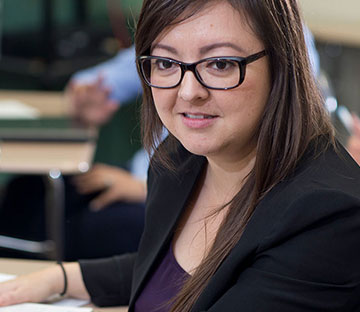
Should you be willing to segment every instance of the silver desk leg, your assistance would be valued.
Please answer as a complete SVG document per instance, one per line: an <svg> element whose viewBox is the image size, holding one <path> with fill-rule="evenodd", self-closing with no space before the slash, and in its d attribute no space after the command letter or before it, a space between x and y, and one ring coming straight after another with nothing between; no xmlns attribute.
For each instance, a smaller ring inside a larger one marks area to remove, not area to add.
<svg viewBox="0 0 360 312"><path fill-rule="evenodd" d="M65 198L64 181L60 170L51 170L48 175L46 181L46 186L47 188L45 201L46 211L46 227L47 239L53 242L55 247L49 252L48 257L55 260L60 261L64 259L65 230Z"/></svg>

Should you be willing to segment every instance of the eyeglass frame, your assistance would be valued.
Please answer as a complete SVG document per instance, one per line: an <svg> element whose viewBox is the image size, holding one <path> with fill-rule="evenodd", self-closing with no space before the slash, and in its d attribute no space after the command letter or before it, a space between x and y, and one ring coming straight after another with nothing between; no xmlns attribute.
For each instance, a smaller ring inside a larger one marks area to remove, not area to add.
<svg viewBox="0 0 360 312"><path fill-rule="evenodd" d="M175 88L180 85L186 72L191 71L194 75L198 82L204 87L213 90L228 90L233 89L237 87L242 84L245 78L246 69L246 65L247 65L267 55L266 49L262 51L245 57L231 56L221 56L205 58L193 63L185 63L171 58L156 56L138 56L136 60L138 66L140 70L141 75L144 81L148 86L160 89L170 89ZM239 65L240 75L238 83L235 86L223 88L210 87L203 82L201 77L196 68L197 65L205 61L217 60L221 60L224 59L234 61ZM143 64L145 60L150 60L152 59L156 59L169 61L179 65L181 70L181 75L178 83L172 86L168 87L162 87L151 84L146 77L144 70Z"/></svg>

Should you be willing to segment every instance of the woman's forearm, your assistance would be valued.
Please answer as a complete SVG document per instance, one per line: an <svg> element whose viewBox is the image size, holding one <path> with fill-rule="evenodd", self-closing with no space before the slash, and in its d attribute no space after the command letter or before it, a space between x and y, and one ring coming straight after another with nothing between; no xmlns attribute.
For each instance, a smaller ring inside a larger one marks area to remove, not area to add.
<svg viewBox="0 0 360 312"><path fill-rule="evenodd" d="M15 279L6 282L0 283L0 306L5 306L27 302L42 302L55 295L63 293L64 287L64 272L58 264L37 272L20 276ZM82 276L79 264L75 262L64 264L67 280L67 288L66 295L72 297L82 299L89 299L90 297L85 287Z"/></svg>

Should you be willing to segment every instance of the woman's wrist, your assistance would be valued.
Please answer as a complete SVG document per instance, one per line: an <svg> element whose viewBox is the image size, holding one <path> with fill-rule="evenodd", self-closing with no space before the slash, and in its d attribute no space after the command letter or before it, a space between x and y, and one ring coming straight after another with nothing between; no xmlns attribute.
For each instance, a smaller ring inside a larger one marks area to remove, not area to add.
<svg viewBox="0 0 360 312"><path fill-rule="evenodd" d="M67 292L68 284L68 280L66 271L62 262L63 261L59 261L58 264L60 267L63 273L63 290L61 291L60 296L65 296Z"/></svg>
<svg viewBox="0 0 360 312"><path fill-rule="evenodd" d="M89 300L90 298L89 294L87 290L83 281L82 275L79 263L77 262L70 262L68 263L64 263L64 267L67 277L67 295L74 298L83 299ZM61 286L64 286L64 283L62 281ZM59 290L62 291L62 289Z"/></svg>
<svg viewBox="0 0 360 312"><path fill-rule="evenodd" d="M59 264L56 265L44 270L43 273L46 279L49 286L51 296L56 295L61 295L64 291L64 289L66 293L64 295L75 298L84 299L88 299L90 298L88 293L83 282L80 267L77 262L70 262L66 263L64 262L62 263L64 271ZM66 288L65 285L65 279L64 270L66 275Z"/></svg>
<svg viewBox="0 0 360 312"><path fill-rule="evenodd" d="M47 277L49 287L51 292L51 296L59 294L63 291L64 287L64 279L63 272L60 266L56 265L44 270L43 274Z"/></svg>

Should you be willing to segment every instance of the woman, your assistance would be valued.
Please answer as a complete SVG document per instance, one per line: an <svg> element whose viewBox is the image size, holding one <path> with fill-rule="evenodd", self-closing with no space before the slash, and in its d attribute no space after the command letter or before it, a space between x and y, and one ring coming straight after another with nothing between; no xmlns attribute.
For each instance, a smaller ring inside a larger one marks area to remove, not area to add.
<svg viewBox="0 0 360 312"><path fill-rule="evenodd" d="M98 305L129 304L129 311L333 311L356 311L360 296L359 244L360 230L359 168L341 146L335 147L333 132L310 70L303 37L301 20L295 0L236 0L220 1L198 0L146 0L143 5L136 36L136 47L139 69L144 81L144 101L143 105L144 141L148 149L157 144L163 124L169 131L169 137L155 152L149 174L146 224L138 254L93 261L65 264L68 281L67 293L72 296L91 299ZM63 274L59 265L46 271L21 278L0 287L0 305L25 300L41 300L51 294L64 291ZM49 287L30 291L36 279Z"/></svg>

